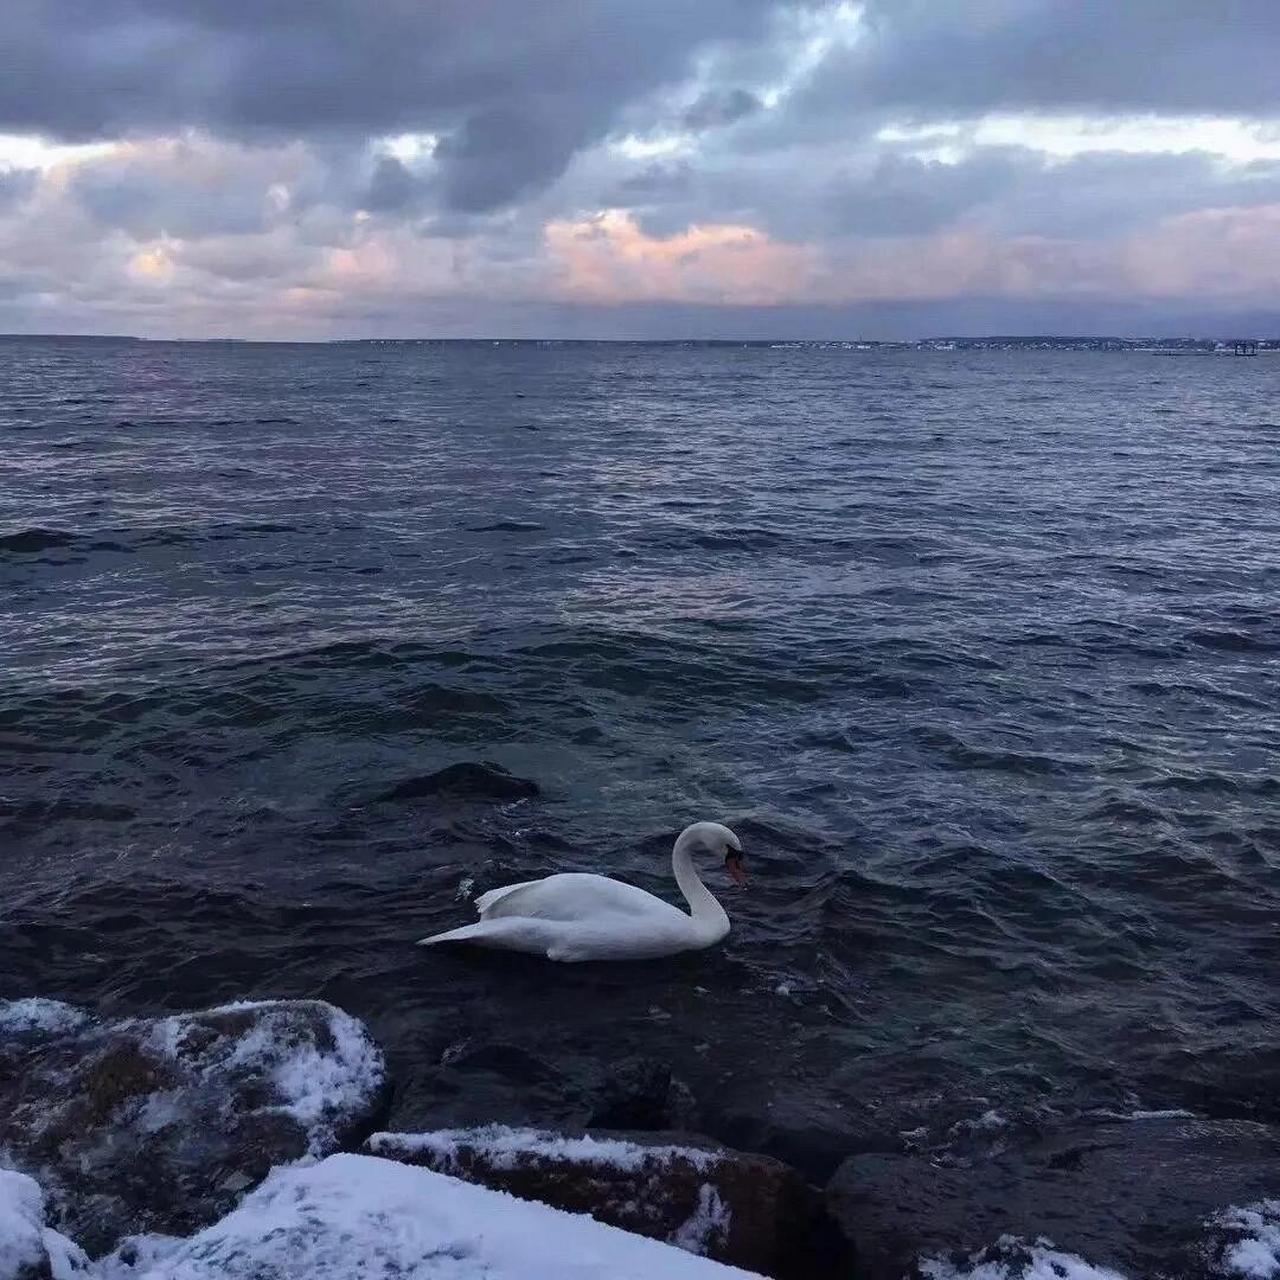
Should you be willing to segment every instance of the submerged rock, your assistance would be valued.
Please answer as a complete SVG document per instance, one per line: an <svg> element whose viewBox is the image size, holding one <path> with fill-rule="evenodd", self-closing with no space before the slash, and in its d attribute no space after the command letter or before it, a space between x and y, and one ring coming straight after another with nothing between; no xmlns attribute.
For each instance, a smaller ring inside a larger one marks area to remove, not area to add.
<svg viewBox="0 0 1280 1280"><path fill-rule="evenodd" d="M687 1129L696 1123L698 1107L693 1093L685 1083L674 1075L669 1065L661 1060L641 1056L628 1058L612 1066L594 1097L587 1127L593 1129L654 1131Z"/></svg>
<svg viewBox="0 0 1280 1280"><path fill-rule="evenodd" d="M427 1168L576 1213L721 1261L769 1275L821 1275L829 1259L819 1256L822 1214L818 1197L793 1169L769 1157L740 1153L685 1134L598 1133L589 1137L494 1126L486 1128L411 1134L375 1134L365 1145L370 1153Z"/></svg>
<svg viewBox="0 0 1280 1280"><path fill-rule="evenodd" d="M1042 1240L1097 1267L1133 1277L1167 1276L1187 1280L1220 1273L1214 1258L1227 1247L1231 1215L1280 1189L1280 1128L1241 1121L1209 1121L1176 1115L1082 1127L1018 1152L1009 1152L966 1168L936 1166L923 1157L863 1154L844 1162L827 1189L828 1209L854 1247L864 1280L897 1280L910 1273L921 1254L940 1260L929 1274L1021 1275L1009 1257L997 1262L987 1254L1002 1237L1031 1242ZM982 1273L983 1258L994 1268Z"/></svg>
<svg viewBox="0 0 1280 1280"><path fill-rule="evenodd" d="M126 1234L144 1232L188 1233L216 1219L275 1165L306 1156L318 1157L358 1142L376 1123L387 1085L383 1055L357 1020L322 1001L240 1003L198 1013L85 1027L45 1009L45 1033L5 1034L4 1006L0 1006L0 1147L8 1163L34 1176L48 1193L56 1222L92 1253L104 1251Z"/></svg>
<svg viewBox="0 0 1280 1280"><path fill-rule="evenodd" d="M375 802L402 802L444 795L472 799L507 801L538 796L541 790L533 781L513 775L501 766L490 762L458 762L428 775L407 778L376 797Z"/></svg>
<svg viewBox="0 0 1280 1280"><path fill-rule="evenodd" d="M368 1156L335 1155L314 1166L279 1169L225 1219L185 1241L158 1242L146 1253L142 1275L192 1280L457 1280L473 1277L489 1280L564 1280L568 1277L639 1280L749 1280L748 1273L696 1257L594 1221L401 1164Z"/></svg>

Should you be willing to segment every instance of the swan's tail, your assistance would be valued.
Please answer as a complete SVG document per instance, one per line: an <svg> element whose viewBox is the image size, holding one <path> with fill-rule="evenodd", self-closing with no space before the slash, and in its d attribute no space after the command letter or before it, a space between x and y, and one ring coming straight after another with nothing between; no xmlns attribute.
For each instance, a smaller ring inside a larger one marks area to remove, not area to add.
<svg viewBox="0 0 1280 1280"><path fill-rule="evenodd" d="M420 946L429 946L451 942L463 942L472 941L479 937L484 937L489 931L484 928L483 922L479 922L420 939L415 945Z"/></svg>

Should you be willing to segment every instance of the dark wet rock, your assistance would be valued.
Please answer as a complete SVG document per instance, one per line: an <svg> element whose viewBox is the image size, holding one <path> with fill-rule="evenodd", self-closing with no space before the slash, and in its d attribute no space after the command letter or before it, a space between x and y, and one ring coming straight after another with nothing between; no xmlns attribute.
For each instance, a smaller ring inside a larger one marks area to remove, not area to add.
<svg viewBox="0 0 1280 1280"><path fill-rule="evenodd" d="M559 1073L555 1065L520 1046L501 1042L470 1043L466 1042L447 1049L441 1060L446 1066L460 1070L490 1072L520 1084L530 1084L559 1079Z"/></svg>
<svg viewBox="0 0 1280 1280"><path fill-rule="evenodd" d="M855 1154L870 1152L895 1152L901 1149L901 1140L887 1130L867 1111L852 1102L835 1111L824 1098L799 1094L752 1098L744 1089L710 1106L703 1118L704 1129L732 1147L762 1152L792 1165L819 1185L826 1182L845 1159Z"/></svg>
<svg viewBox="0 0 1280 1280"><path fill-rule="evenodd" d="M458 762L428 775L408 778L376 797L376 802L399 802L443 796L499 801L507 801L538 796L539 788L533 781L515 776L499 765L488 762Z"/></svg>
<svg viewBox="0 0 1280 1280"><path fill-rule="evenodd" d="M321 1156L359 1142L380 1119L388 1086L383 1056L358 1021L322 1001L284 1001L234 1005L197 1013L84 1027L49 1001L6 1017L14 1006L0 1006L0 1148L9 1164L33 1176L45 1190L55 1223L95 1255L125 1235L146 1232L185 1234L215 1220L275 1165L306 1156Z"/></svg>
<svg viewBox="0 0 1280 1280"><path fill-rule="evenodd" d="M649 1057L634 1057L625 1059L609 1069L594 1099L587 1123L588 1128L645 1131L686 1130L696 1125L698 1108L693 1094L687 1085L673 1074L670 1065Z"/></svg>
<svg viewBox="0 0 1280 1280"><path fill-rule="evenodd" d="M1212 1274L1212 1249L1206 1247L1207 1227L1228 1209L1257 1203L1280 1186L1280 1128L1250 1122L1164 1117L1088 1126L966 1168L937 1166L922 1156L873 1154L854 1157L843 1164L827 1189L828 1209L857 1253L860 1280L901 1280L921 1255L946 1257L967 1274L1002 1237L1051 1241L1056 1248L1127 1275L1192 1280Z"/></svg>
<svg viewBox="0 0 1280 1280"><path fill-rule="evenodd" d="M485 1128L416 1134L375 1134L365 1146L371 1154L431 1169L572 1212L589 1214L597 1220L722 1261L771 1276L815 1278L838 1273L838 1264L828 1251L837 1237L825 1231L821 1199L795 1170L769 1157L738 1152L685 1132L664 1134L600 1131L587 1135L493 1126Z"/></svg>

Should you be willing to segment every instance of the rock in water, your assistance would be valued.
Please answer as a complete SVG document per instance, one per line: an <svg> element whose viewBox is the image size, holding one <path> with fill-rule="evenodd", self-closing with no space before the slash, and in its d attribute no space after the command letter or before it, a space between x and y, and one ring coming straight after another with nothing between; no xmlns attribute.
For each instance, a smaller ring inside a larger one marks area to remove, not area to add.
<svg viewBox="0 0 1280 1280"><path fill-rule="evenodd" d="M47 1192L56 1222L92 1253L100 1253L128 1233L186 1234L220 1217L275 1165L306 1156L319 1157L360 1141L374 1125L385 1100L387 1080L383 1055L357 1020L322 1001L240 1003L203 1012L85 1027L68 1018L46 1035L33 1034L28 1017L25 1034L4 1035L4 1006L0 1006L0 1147L8 1162L35 1177Z"/></svg>
<svg viewBox="0 0 1280 1280"><path fill-rule="evenodd" d="M828 1207L857 1252L859 1276L871 1280L902 1280L922 1254L944 1259L962 1269L947 1274L967 1275L1002 1237L1030 1242L1041 1239L1098 1267L1133 1277L1175 1276L1187 1280L1222 1274L1211 1265L1211 1241L1224 1253L1232 1231L1230 1215L1273 1194L1280 1185L1280 1128L1242 1121L1210 1121L1175 1115L1076 1128L1021 1152L1011 1152L966 1168L936 1166L923 1157L864 1155L845 1161L828 1187ZM997 1273L995 1257L987 1257L991 1274L1020 1274L1006 1257Z"/></svg>
<svg viewBox="0 0 1280 1280"><path fill-rule="evenodd" d="M430 1172L367 1156L335 1155L314 1166L281 1168L222 1221L186 1241L158 1242L139 1275L203 1280L480 1280L752 1280L747 1273L681 1252L578 1215L567 1214Z"/></svg>
<svg viewBox="0 0 1280 1280"><path fill-rule="evenodd" d="M716 1260L770 1275L816 1276L830 1261L818 1258L821 1216L817 1197L795 1171L772 1158L736 1152L687 1134L603 1133L587 1136L496 1126L412 1134L375 1134L365 1145L372 1154L424 1167L572 1212L589 1214L602 1222L681 1247Z"/></svg>
<svg viewBox="0 0 1280 1280"><path fill-rule="evenodd" d="M691 1129L696 1126L697 1104L689 1087L673 1074L669 1065L659 1060L645 1057L632 1057L612 1066L595 1097L587 1124L590 1129L658 1131Z"/></svg>

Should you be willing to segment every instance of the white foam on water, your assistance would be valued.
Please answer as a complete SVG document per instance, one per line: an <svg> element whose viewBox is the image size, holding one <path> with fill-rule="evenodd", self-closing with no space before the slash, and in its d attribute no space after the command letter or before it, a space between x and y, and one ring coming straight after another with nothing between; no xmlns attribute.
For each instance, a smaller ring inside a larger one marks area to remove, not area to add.
<svg viewBox="0 0 1280 1280"><path fill-rule="evenodd" d="M939 1257L921 1258L917 1264L920 1274L930 1280L1127 1280L1122 1274L1110 1269L1096 1266L1077 1256L1057 1249L1048 1241L1040 1240L1030 1244L1013 1237L1003 1236L994 1249L978 1251L959 1264Z"/></svg>
<svg viewBox="0 0 1280 1280"><path fill-rule="evenodd" d="M10 1033L15 1034L38 1032L53 1034L73 1031L82 1027L91 1020L90 1014L65 1002L39 997L29 997L23 999L0 1001L0 1034Z"/></svg>
<svg viewBox="0 0 1280 1280"><path fill-rule="evenodd" d="M1244 1277L1248 1280L1272 1280L1280 1275L1280 1200L1268 1199L1254 1206L1228 1209L1216 1220L1219 1225L1238 1237L1226 1247L1219 1265L1225 1274L1232 1277Z"/></svg>

